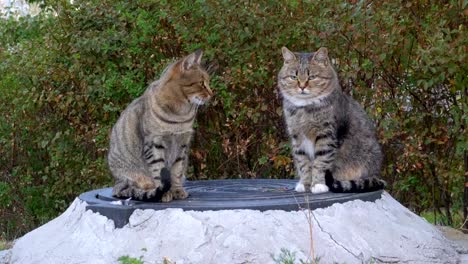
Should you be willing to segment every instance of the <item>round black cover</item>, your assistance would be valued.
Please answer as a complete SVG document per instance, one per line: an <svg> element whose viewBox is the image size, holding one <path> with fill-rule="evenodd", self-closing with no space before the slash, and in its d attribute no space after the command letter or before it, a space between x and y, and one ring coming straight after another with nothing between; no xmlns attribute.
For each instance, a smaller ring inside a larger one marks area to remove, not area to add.
<svg viewBox="0 0 468 264"><path fill-rule="evenodd" d="M189 198L182 200L175 200L168 203L139 201L119 199L112 196L112 188L98 189L81 194L78 198L88 203L87 209L97 212L113 220L117 228L121 227L128 223L128 219L135 209L148 209L161 210L169 208L180 208L184 210L206 211L211 210L224 210L247 209L264 211L269 210L278 210L291 211L309 208L313 209L327 207L335 203L341 203L357 199L365 201L374 201L381 197L382 190L366 193L324 193L320 194L298 193L293 190L298 180L256 179L237 179L229 180L186 181L185 187L189 194Z"/></svg>

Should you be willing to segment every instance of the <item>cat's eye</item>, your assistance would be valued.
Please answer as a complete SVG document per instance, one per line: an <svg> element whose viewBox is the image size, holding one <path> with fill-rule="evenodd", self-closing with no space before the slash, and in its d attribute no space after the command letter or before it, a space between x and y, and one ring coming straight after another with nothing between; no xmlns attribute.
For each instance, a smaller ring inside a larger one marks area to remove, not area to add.
<svg viewBox="0 0 468 264"><path fill-rule="evenodd" d="M309 75L308 79L311 80L315 79L316 77L317 79L317 75Z"/></svg>
<svg viewBox="0 0 468 264"><path fill-rule="evenodd" d="M288 77L293 80L297 80L298 79L297 76L292 75Z"/></svg>

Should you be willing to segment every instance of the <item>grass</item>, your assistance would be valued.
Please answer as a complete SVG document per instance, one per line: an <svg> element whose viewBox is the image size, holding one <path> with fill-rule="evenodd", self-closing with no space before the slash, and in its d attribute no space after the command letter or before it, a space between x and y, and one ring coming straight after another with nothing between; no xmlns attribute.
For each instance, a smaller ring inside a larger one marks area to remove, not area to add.
<svg viewBox="0 0 468 264"><path fill-rule="evenodd" d="M428 211L424 211L419 215L424 218L430 223L436 225L448 225L448 220L446 216L442 214L437 213L435 216L433 211L431 210L426 210ZM452 219L453 223L452 223L451 227L459 229L463 228L462 227L464 222L463 213L461 210L457 211L455 210L451 210ZM443 212L445 212L444 209Z"/></svg>
<svg viewBox="0 0 468 264"><path fill-rule="evenodd" d="M296 253L284 248L282 248L281 251L278 256L274 256L274 255L271 256L273 260L276 264L294 264L298 263L303 264L319 264L320 262L320 258L314 258L313 260L309 261L305 261L301 259L297 263L296 258Z"/></svg>
<svg viewBox="0 0 468 264"><path fill-rule="evenodd" d="M138 258L134 258L127 255L117 258L120 263L121 264L142 264L146 263L143 261L143 256L141 256ZM163 261L160 263L165 264L176 264L176 263L171 261L171 260L166 257L164 257ZM146 251L146 250L147 249L143 250ZM157 263L159 263L158 261Z"/></svg>
<svg viewBox="0 0 468 264"><path fill-rule="evenodd" d="M12 242L3 240L0 240L0 251L2 250L6 250L12 248L13 244Z"/></svg>
<svg viewBox="0 0 468 264"><path fill-rule="evenodd" d="M319 264L321 263L321 259L320 257L316 257L312 260L308 261L305 261L301 259L300 260L296 260L296 253L284 248L282 248L280 253L276 256L273 255L271 256L275 264ZM363 261L363 264L374 264L377 262L372 258L366 261ZM332 262L335 264L347 264L343 262L342 263L338 262L337 262Z"/></svg>
<svg viewBox="0 0 468 264"><path fill-rule="evenodd" d="M141 255L139 259L131 257L130 258L127 254L126 256L122 256L118 258L118 260L120 263L121 264L143 264L142 257Z"/></svg>

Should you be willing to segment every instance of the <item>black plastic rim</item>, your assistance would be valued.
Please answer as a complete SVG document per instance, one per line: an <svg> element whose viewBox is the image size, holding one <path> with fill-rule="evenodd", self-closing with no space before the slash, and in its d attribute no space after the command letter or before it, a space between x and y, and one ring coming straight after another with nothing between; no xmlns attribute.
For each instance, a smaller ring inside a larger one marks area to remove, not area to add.
<svg viewBox="0 0 468 264"><path fill-rule="evenodd" d="M302 209L311 209L324 208L336 203L342 203L358 199L359 200L372 202L382 197L382 190L365 193L332 193L328 192L322 194L298 193L293 190L298 180L247 179L230 180L187 181L185 187L190 196L184 200L175 200L168 203L135 201L135 200L126 201L112 196L112 188L99 189L80 194L79 199L88 203L87 209L105 216L114 221L116 227L120 228L127 224L130 216L135 209L144 209L163 210L169 208L179 208L184 210L207 211L246 209L265 211L270 210L296 211ZM123 204L111 204L119 201Z"/></svg>

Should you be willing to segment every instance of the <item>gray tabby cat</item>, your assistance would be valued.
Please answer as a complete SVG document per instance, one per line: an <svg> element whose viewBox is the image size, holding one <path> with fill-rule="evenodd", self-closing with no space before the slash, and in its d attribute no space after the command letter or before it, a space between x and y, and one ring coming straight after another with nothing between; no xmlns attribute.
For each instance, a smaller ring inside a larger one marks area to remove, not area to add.
<svg viewBox="0 0 468 264"><path fill-rule="evenodd" d="M322 193L330 190L334 192L363 192L381 189L385 186L385 182L379 179L383 154L375 135L374 126L361 106L350 97L342 93L337 76L328 58L328 52L326 48L320 48L316 53L294 53L283 46L282 51L284 63L278 75L279 90L283 98L283 109L288 131L292 144L292 152L297 173L300 179L295 188L296 192L303 192L309 189L313 193Z"/></svg>
<svg viewBox="0 0 468 264"><path fill-rule="evenodd" d="M206 102L212 95L209 85L209 75L200 65L202 51L199 50L168 66L159 79L149 85L144 94L132 102L122 113L112 130L108 158L108 165L115 180L113 195L119 197L131 197L137 199L161 200L167 202L173 199L184 199L189 195L183 187L183 183L188 163L188 153L193 131L193 124L198 107Z"/></svg>

